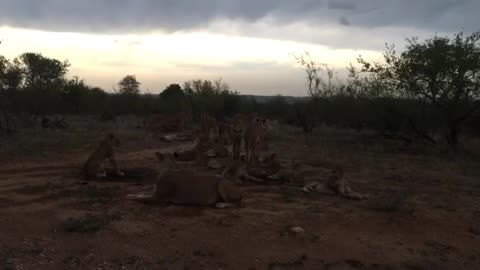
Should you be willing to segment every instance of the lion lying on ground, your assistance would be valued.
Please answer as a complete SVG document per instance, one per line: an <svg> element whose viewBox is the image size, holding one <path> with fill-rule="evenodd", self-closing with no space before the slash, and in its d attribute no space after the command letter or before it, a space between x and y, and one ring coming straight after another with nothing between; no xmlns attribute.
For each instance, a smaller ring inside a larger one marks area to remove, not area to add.
<svg viewBox="0 0 480 270"><path fill-rule="evenodd" d="M306 185L301 190L306 193L317 192L332 192L341 196L348 199L357 200L363 200L368 198L368 195L361 194L352 190L349 185L348 181L345 179L343 171L340 167L336 169L332 170L331 174L328 179L326 183L322 183L317 181L314 181Z"/></svg>
<svg viewBox="0 0 480 270"><path fill-rule="evenodd" d="M206 206L211 206L215 205L218 208L222 208L241 204L242 198L242 194L239 188L230 181L218 176L197 174L189 170L182 170L175 166L175 162L172 157L159 153L155 153L160 163L159 166L157 181L153 191L148 193L134 194L127 195L127 199L143 202L150 202L183 205Z"/></svg>

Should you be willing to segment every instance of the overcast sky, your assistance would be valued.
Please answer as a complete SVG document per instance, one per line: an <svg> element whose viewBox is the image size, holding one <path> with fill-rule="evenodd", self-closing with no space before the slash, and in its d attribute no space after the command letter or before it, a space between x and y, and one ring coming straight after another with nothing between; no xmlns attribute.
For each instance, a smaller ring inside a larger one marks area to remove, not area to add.
<svg viewBox="0 0 480 270"><path fill-rule="evenodd" d="M156 93L170 83L198 78L213 79L221 77L233 87L243 93L268 94L303 95L305 91L304 74L294 64L291 54L309 50L318 61L328 63L343 73L346 66L360 54L371 59L380 59L385 42L394 43L401 49L406 37L417 36L421 38L430 37L436 33L442 35L454 33L463 30L467 32L480 30L480 20L477 13L480 9L480 0L237 0L9 0L0 0L0 39L4 40L0 47L0 53L10 58L27 51L40 52L47 56L63 59L68 58L72 64L70 75L78 75L91 84L110 89L124 74L136 74L144 89Z"/></svg>

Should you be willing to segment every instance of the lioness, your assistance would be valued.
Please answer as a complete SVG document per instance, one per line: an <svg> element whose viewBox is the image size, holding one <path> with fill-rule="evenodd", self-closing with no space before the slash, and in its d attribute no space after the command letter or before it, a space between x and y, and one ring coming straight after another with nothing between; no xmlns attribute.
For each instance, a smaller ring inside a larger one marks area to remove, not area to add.
<svg viewBox="0 0 480 270"><path fill-rule="evenodd" d="M215 139L219 139L219 132L217 120L213 117L211 116L207 113L203 112L200 117L201 124L203 136L207 138L207 142L210 138L210 135L213 131L213 135Z"/></svg>
<svg viewBox="0 0 480 270"><path fill-rule="evenodd" d="M126 197L132 200L144 202L170 203L180 205L211 206L223 207L227 206L240 205L242 200L242 192L232 182L218 176L208 175L202 175L196 174L192 171L177 169L173 167L171 158L167 157L160 153L156 153L157 159L160 161L157 182L152 192L145 194L130 194Z"/></svg>
<svg viewBox="0 0 480 270"><path fill-rule="evenodd" d="M255 166L258 161L258 153L260 150L263 143L264 138L269 128L268 123L266 119L258 118L254 119L246 129L244 134L245 146L245 153L247 158L247 162L252 166Z"/></svg>
<svg viewBox="0 0 480 270"><path fill-rule="evenodd" d="M232 152L232 155L233 159L238 160L240 157L242 140L244 136L244 131L245 129L242 122L238 119L233 121L231 129Z"/></svg>
<svg viewBox="0 0 480 270"><path fill-rule="evenodd" d="M96 149L89 157L85 164L84 163L83 171L85 179L90 180L106 176L106 172L102 165L105 160L108 159L113 167L115 172L119 176L124 176L124 173L119 170L115 157L115 153L116 149L120 146L120 142L118 138L112 133L110 133L100 142Z"/></svg>
<svg viewBox="0 0 480 270"><path fill-rule="evenodd" d="M329 191L339 195L345 198L355 200L363 200L368 198L368 195L364 195L359 193L352 190L349 185L347 180L345 179L343 170L341 168L337 168L332 170L330 175L326 183L321 183L317 181L312 182L304 186L302 189L303 192L308 193L316 191L321 192L327 192Z"/></svg>
<svg viewBox="0 0 480 270"><path fill-rule="evenodd" d="M219 136L219 140L222 144L226 145L230 145L232 142L232 132L230 123L226 122L221 122L218 124Z"/></svg>

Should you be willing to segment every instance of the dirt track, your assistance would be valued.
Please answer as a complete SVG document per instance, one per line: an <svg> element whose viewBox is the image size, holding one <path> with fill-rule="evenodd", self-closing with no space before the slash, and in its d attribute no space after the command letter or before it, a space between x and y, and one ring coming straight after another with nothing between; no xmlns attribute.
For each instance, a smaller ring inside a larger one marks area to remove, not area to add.
<svg viewBox="0 0 480 270"><path fill-rule="evenodd" d="M64 160L48 160L44 164L18 163L0 168L0 265L14 266L19 269L261 269L480 269L480 197L472 192L472 186L464 190L460 187L453 193L451 187L440 184L432 186L421 182L414 187L419 191L412 206L395 212L381 212L370 209L367 202L351 201L332 196L300 194L297 187L244 184L245 208L220 210L204 208L171 206L165 207L144 205L124 200L126 194L139 191L149 187L139 183L92 182L82 186L76 172L80 161L66 156ZM66 229L65 220L82 217L87 214L110 217L96 232L70 232ZM122 167L154 167L153 152L162 148L121 154L120 158ZM373 192L386 188L386 180L354 173L349 174L355 176L354 189ZM305 175L323 175L327 169L306 165L301 168ZM306 231L297 235L288 231L292 226L300 226ZM410 180L393 173L397 186Z"/></svg>

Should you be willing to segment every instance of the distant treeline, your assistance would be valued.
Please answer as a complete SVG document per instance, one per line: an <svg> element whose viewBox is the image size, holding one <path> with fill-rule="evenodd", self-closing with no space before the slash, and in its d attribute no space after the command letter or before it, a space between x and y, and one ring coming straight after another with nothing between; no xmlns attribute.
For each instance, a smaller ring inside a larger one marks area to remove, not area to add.
<svg viewBox="0 0 480 270"><path fill-rule="evenodd" d="M361 58L357 59L361 68L350 67L350 77L344 84L335 80L333 71L327 66L313 61L308 53L295 57L306 73L306 93L309 97L295 99L278 96L269 98L261 97L264 102L260 102L254 97L240 95L221 80L212 81L199 79L185 82L181 85L173 83L159 94L141 94L140 83L134 75L127 75L119 81L118 88L110 92L86 84L78 78L67 79L65 75L70 67L68 62L46 57L36 53L25 53L12 60L0 56L0 132L8 126L9 118L19 114L40 116L54 114L108 114L112 115L129 114L146 115L156 113L190 112L195 119L201 112L208 112L220 119L244 112L256 112L265 116L302 127L305 132L310 132L317 126L322 124L341 127L376 130L384 134L408 141L419 141L435 144L442 141L454 146L458 144L461 134L480 134L480 45L480 32L467 36L460 32L451 38L435 36L420 43L417 39L408 40L408 45L404 52L398 54L393 47L387 47L383 63L370 63Z"/></svg>

